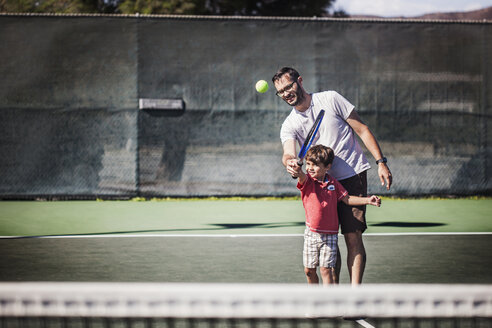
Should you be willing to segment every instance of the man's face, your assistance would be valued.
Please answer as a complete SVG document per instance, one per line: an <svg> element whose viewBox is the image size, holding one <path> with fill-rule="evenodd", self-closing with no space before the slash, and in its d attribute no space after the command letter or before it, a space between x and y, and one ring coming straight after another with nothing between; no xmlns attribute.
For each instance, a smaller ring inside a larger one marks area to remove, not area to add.
<svg viewBox="0 0 492 328"><path fill-rule="evenodd" d="M277 91L277 95L283 99L287 104L294 107L300 104L304 99L304 94L302 89L298 81L294 81L290 78L289 74L284 74L281 78L274 83L275 87Z"/></svg>

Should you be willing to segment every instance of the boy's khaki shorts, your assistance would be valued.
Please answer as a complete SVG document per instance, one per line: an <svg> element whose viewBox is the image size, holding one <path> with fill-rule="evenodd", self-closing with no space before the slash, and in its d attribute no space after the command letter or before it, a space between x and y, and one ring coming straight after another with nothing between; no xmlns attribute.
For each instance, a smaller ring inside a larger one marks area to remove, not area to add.
<svg viewBox="0 0 492 328"><path fill-rule="evenodd" d="M337 255L338 235L336 234L325 234L313 232L308 228L305 229L304 236L303 265L307 268L316 268L319 266L327 268L331 268L335 267Z"/></svg>

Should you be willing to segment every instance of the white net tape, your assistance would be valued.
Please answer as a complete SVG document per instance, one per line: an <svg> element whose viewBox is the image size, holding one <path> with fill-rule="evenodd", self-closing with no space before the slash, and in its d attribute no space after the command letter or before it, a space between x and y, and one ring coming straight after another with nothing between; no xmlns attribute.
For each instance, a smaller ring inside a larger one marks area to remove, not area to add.
<svg viewBox="0 0 492 328"><path fill-rule="evenodd" d="M365 316L377 318L406 317L430 318L435 317L492 317L492 285L364 285L354 288L348 285L324 287L312 287L305 285L289 284L268 285L260 284L179 284L133 283L126 284L114 283L0 283L0 316L12 316L105 317L206 318L286 318L325 317L346 317Z"/></svg>

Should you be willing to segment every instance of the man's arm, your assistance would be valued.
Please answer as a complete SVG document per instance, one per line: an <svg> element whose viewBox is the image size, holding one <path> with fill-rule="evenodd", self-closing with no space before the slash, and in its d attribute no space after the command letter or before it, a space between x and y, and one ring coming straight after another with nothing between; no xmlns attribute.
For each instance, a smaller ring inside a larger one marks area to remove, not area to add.
<svg viewBox="0 0 492 328"><path fill-rule="evenodd" d="M293 176L298 172L298 168L296 152L295 140L293 139L288 139L290 140L285 141L283 145L283 151L282 162L284 166L285 166L288 173Z"/></svg>
<svg viewBox="0 0 492 328"><path fill-rule="evenodd" d="M364 124L355 110L353 110L350 115L346 120L347 122L357 134L361 139L366 147L376 160L379 160L383 158L383 154L379 145L375 137L366 124ZM378 163L378 173L382 186L386 185L387 190L389 190L391 186L392 182L392 175L386 163Z"/></svg>
<svg viewBox="0 0 492 328"><path fill-rule="evenodd" d="M288 162L288 160L295 159L296 159L296 150L295 141L294 139L290 139L286 141L285 141L283 145L283 153L282 162L284 166L287 166Z"/></svg>

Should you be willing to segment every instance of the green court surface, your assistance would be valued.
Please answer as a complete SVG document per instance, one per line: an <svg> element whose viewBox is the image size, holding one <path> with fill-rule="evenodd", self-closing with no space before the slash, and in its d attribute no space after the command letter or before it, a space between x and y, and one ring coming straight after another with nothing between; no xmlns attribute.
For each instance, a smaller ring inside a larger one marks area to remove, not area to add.
<svg viewBox="0 0 492 328"><path fill-rule="evenodd" d="M158 282L248 282L301 283L305 282L302 270L302 233L304 229L304 212L299 200L172 200L143 202L125 201L0 202L0 281L127 281ZM492 199L410 200L383 199L382 208L369 207L368 216L369 227L364 237L368 258L364 283L492 283L490 272L492 265L492 224L491 219ZM342 257L347 256L344 240L341 236L339 243ZM340 283L349 283L344 263Z"/></svg>
<svg viewBox="0 0 492 328"><path fill-rule="evenodd" d="M263 200L179 200L138 202L134 201L75 201L41 202L6 201L0 202L0 236L29 236L95 234L113 234L117 233L136 234L142 233L153 234L261 234L265 233L292 234L302 233L304 229L304 212L300 200ZM492 232L492 197L481 199L434 199L412 200L383 199L382 207L378 208L369 206L367 215L368 227L367 233L404 232Z"/></svg>

